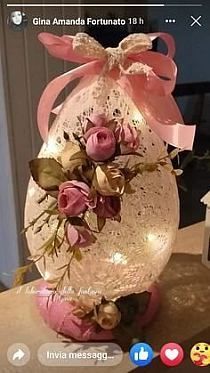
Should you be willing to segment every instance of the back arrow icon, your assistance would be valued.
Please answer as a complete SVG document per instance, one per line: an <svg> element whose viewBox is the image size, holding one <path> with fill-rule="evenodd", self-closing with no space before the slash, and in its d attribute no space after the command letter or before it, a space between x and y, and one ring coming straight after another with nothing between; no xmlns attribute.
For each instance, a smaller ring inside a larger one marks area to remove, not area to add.
<svg viewBox="0 0 210 373"><path fill-rule="evenodd" d="M12 360L14 361L18 359L19 360L20 360L24 357L25 353L20 349L18 349L13 355Z"/></svg>

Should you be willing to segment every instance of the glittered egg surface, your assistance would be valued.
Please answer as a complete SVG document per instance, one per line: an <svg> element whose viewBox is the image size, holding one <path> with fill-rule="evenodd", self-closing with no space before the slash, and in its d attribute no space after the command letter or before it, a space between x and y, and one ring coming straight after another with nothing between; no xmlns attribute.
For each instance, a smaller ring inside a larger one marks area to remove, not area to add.
<svg viewBox="0 0 210 373"><path fill-rule="evenodd" d="M102 231L97 236L97 241L87 248L81 249L82 256L81 260L72 259L70 271L63 279L62 287L69 288L76 294L88 294L98 299L102 297L114 300L122 296L145 291L156 280L163 270L170 257L179 222L179 201L175 176L165 167L160 166L153 171L149 170L137 175L131 182L132 189L136 192L123 196L121 206L121 222L107 219L106 223ZM75 142L73 132L79 136L81 131L81 121L92 113L97 112L104 113L109 120L123 118L134 126L140 133L140 143L138 151L141 162L152 163L166 153L166 148L162 140L150 129L145 120L128 95L110 78L104 79L91 76L83 79L67 98L55 120L49 133L48 143L43 145L38 156L46 158L51 157L58 159L65 145L64 133L68 135L71 141ZM56 256L46 256L36 262L38 269L45 280L51 284L56 284L61 277L65 266L69 261L69 254L65 240ZM42 213L43 209L47 209L53 198L49 198L40 203L44 192L31 178L28 187L25 210L25 227ZM27 239L29 250L34 258L39 257L43 244L49 239L57 224L57 217L52 215L48 224L44 224L41 230L37 229L37 224L27 231ZM140 161L134 156L124 156L123 163L130 158L129 162L134 162ZM90 214L88 218L91 225L95 225L94 217ZM60 236L65 228L60 226Z"/></svg>

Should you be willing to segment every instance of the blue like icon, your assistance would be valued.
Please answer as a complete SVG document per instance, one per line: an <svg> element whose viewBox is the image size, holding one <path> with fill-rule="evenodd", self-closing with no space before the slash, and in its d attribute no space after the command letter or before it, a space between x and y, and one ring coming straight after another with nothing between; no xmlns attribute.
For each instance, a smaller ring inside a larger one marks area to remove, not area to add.
<svg viewBox="0 0 210 373"><path fill-rule="evenodd" d="M144 367L145 366L151 363L152 360L154 355L153 351L150 345L149 345L145 343L135 343L131 348L129 352L129 355L131 360L135 365Z"/></svg>

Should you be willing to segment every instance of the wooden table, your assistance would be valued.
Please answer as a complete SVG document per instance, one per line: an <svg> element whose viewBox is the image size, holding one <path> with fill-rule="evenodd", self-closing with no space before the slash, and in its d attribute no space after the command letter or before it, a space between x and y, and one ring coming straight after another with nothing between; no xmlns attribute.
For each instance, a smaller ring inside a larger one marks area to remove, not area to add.
<svg viewBox="0 0 210 373"><path fill-rule="evenodd" d="M188 358L190 349L198 341L210 342L210 271L201 264L201 255L203 232L203 223L199 223L189 227L179 230L177 240L174 246L173 254L165 270L160 279L160 287L162 294L162 303L160 311L156 319L145 331L146 341L158 352L163 344L172 341L179 343L183 346L186 353L185 361L178 368L167 368L160 361L158 356L153 360L152 364L144 368L137 368L130 361L127 353L125 353L121 364L110 368L81 368L50 368L40 365L37 359L37 351L41 344L61 341L61 337L59 337L44 324L35 306L33 296L25 292L26 285L19 293L17 288L0 294L0 373L16 372L27 373L61 372L93 373L97 370L101 373L114 372L112 373L140 372L163 373L168 371L190 373L199 370ZM12 366L7 360L7 348L15 342L25 343L31 351L31 360L26 366L19 368ZM36 285L35 281L29 285Z"/></svg>

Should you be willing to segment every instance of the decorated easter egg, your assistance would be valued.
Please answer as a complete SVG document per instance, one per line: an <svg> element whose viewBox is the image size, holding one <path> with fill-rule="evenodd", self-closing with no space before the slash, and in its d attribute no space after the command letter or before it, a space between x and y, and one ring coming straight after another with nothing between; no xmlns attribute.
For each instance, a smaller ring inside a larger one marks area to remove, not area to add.
<svg viewBox="0 0 210 373"><path fill-rule="evenodd" d="M134 293L141 293L149 289L162 272L170 257L179 222L179 204L176 181L165 144L153 131L128 94L110 77L103 78L91 75L82 79L62 105L50 130L47 143L42 146L38 158L44 160L45 165L30 164L33 177L29 181L25 209L25 224L28 247L42 277L52 286L64 291L68 298L87 296L99 302L102 297L111 300ZM80 199L76 193L73 205L69 206L67 199L71 197L79 187ZM48 159L55 160L54 177L51 186L51 163ZM100 153L97 148L106 139L109 145ZM84 245L88 238L83 233L84 228L92 236L88 245ZM108 175L104 169L107 159L110 164L111 171ZM43 166L45 179L36 175ZM112 205L107 209L104 201L108 202L108 198L112 198ZM129 129L129 133L124 131L124 126ZM74 165L69 167L70 158ZM80 166L76 169L78 158ZM113 182L110 187L110 176ZM71 147L70 153L65 151ZM115 166L120 173L116 173ZM114 135L109 133L114 130ZM59 179L59 185L55 180Z"/></svg>

